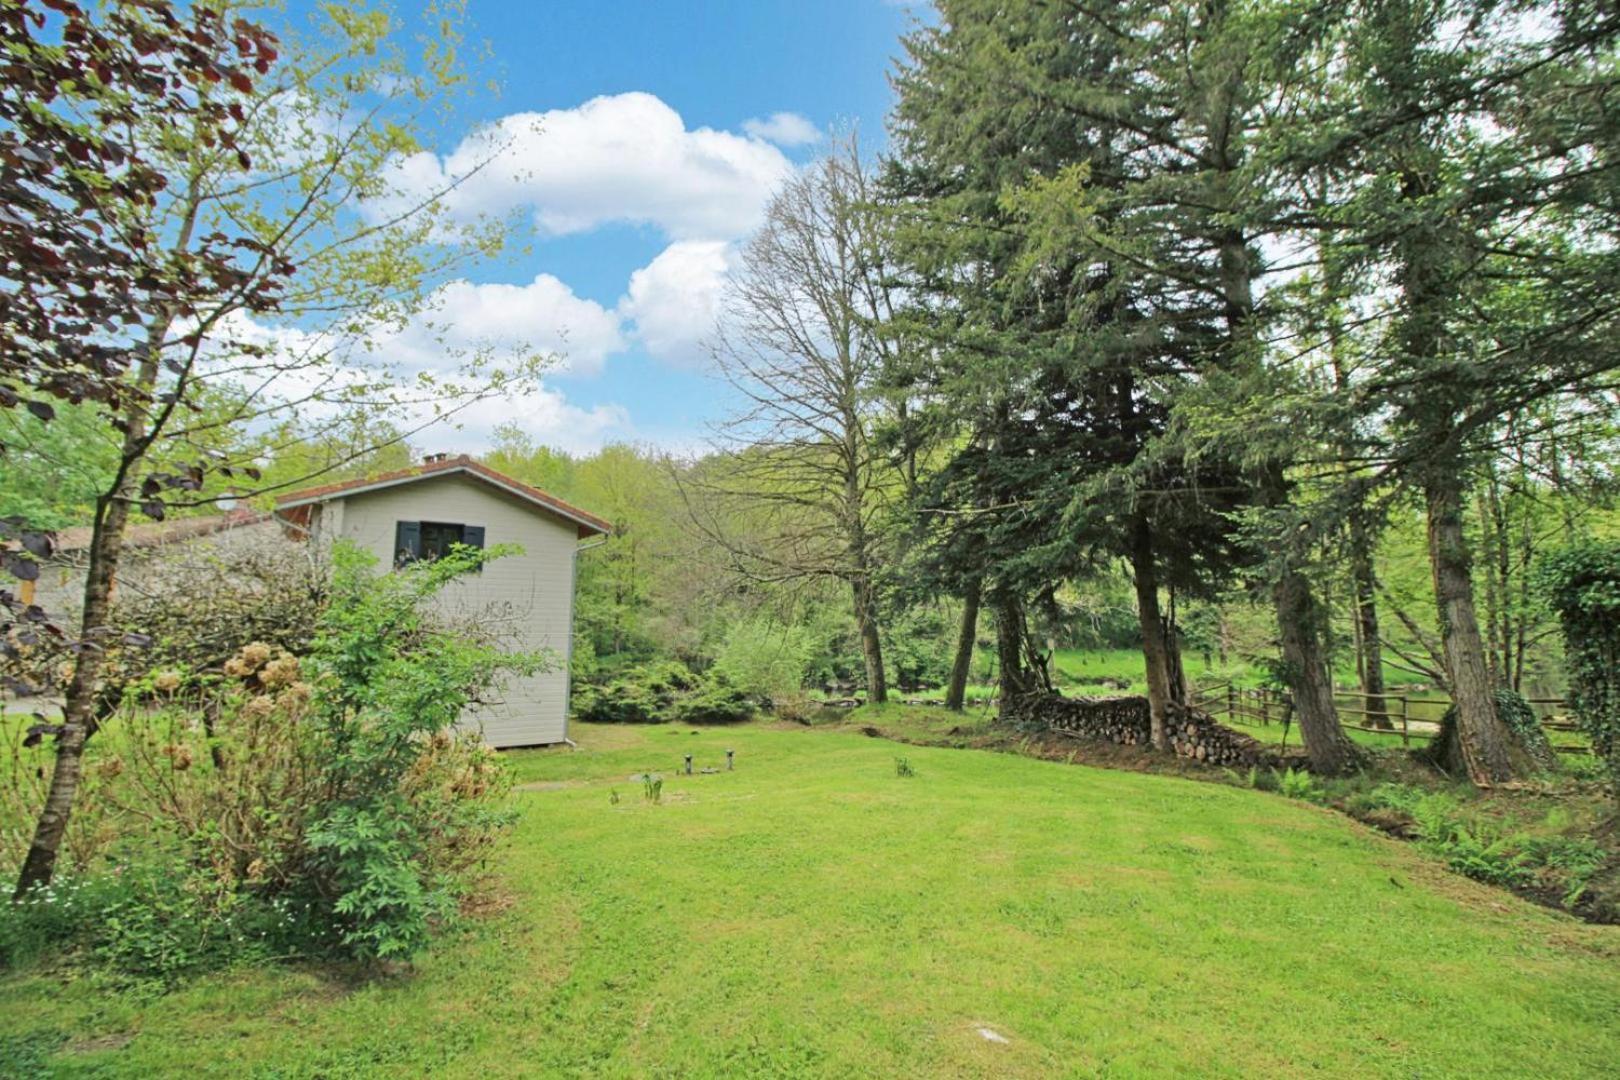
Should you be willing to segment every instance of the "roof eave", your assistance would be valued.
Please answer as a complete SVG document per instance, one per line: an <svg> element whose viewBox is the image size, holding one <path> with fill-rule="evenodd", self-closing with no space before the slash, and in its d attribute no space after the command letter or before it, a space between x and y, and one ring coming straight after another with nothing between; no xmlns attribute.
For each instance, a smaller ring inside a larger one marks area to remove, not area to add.
<svg viewBox="0 0 1620 1080"><path fill-rule="evenodd" d="M507 492L525 503L576 524L579 538L594 535L611 535L611 529L606 523L571 512L563 507L535 498L527 492L502 481L499 477L460 462L449 467L428 468L409 476L395 477L340 490L314 493L301 498L294 496L277 502L276 512L374 492L435 477L461 474Z"/></svg>

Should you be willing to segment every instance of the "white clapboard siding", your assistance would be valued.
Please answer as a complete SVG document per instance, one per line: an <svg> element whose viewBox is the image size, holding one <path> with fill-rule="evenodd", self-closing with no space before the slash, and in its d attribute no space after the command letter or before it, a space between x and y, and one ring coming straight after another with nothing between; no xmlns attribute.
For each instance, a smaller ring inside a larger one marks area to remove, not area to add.
<svg viewBox="0 0 1620 1080"><path fill-rule="evenodd" d="M481 729L487 742L496 748L557 743L565 740L569 687L567 663L572 627L574 561L578 542L576 524L458 473L374 491L335 498L322 506L316 535L341 536L376 554L383 568L391 565L398 521L422 521L484 526L486 548L509 543L521 546L524 553L493 560L481 572L451 584L440 600L447 614L473 617L500 633L510 649L551 651L553 669L533 677L511 679L498 691L498 702L470 709L463 722Z"/></svg>

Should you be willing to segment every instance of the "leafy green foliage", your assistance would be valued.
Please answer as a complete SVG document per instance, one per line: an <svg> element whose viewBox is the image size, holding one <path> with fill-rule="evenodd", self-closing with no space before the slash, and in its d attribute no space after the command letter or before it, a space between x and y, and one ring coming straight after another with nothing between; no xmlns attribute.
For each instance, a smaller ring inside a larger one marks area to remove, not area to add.
<svg viewBox="0 0 1620 1080"><path fill-rule="evenodd" d="M574 714L582 720L607 723L651 723L668 721L675 696L689 688L696 681L691 672L678 662L667 661L648 665L602 684L580 683L573 686L572 706Z"/></svg>
<svg viewBox="0 0 1620 1080"><path fill-rule="evenodd" d="M1591 738L1594 751L1606 764L1620 794L1620 542L1591 541L1548 554L1536 568L1538 589L1560 619L1570 683L1570 700L1579 724Z"/></svg>
<svg viewBox="0 0 1620 1080"><path fill-rule="evenodd" d="M1606 867L1610 855L1593 837L1542 830L1534 832L1486 815L1447 791L1430 791L1393 783L1382 783L1363 798L1364 808L1394 810L1410 819L1419 844L1445 860L1452 870L1488 884L1551 889L1566 907L1573 907L1582 899L1590 882Z"/></svg>
<svg viewBox="0 0 1620 1080"><path fill-rule="evenodd" d="M51 883L0 909L0 966L13 968L70 944L89 940L103 912L121 897L121 882L111 875L82 878L72 874L61 874Z"/></svg>
<svg viewBox="0 0 1620 1080"><path fill-rule="evenodd" d="M1276 777L1276 792L1287 797L1309 801L1320 801L1323 792L1310 772L1289 768Z"/></svg>
<svg viewBox="0 0 1620 1080"><path fill-rule="evenodd" d="M342 943L357 956L381 958L412 953L424 945L431 924L451 914L454 899L441 882L424 879L416 863L421 847L417 827L402 799L386 798L364 807L338 805L312 824L305 836L324 883L336 888L338 895L330 910L343 923Z"/></svg>
<svg viewBox="0 0 1620 1080"><path fill-rule="evenodd" d="M0 475L0 518L17 518L37 528L58 529L90 520L95 500L117 465L117 446L95 406L64 404L56 406L54 419L48 423L32 415L12 410L0 411L0 444L5 444L8 467Z"/></svg>
<svg viewBox="0 0 1620 1080"><path fill-rule="evenodd" d="M887 657L895 682L902 690L911 691L924 687L938 687L947 683L953 658L956 628L946 618L940 604L910 606L899 613L886 625Z"/></svg>
<svg viewBox="0 0 1620 1080"><path fill-rule="evenodd" d="M75 944L124 976L168 982L201 968L273 955L367 959L403 958L422 948L433 928L452 917L471 872L510 823L505 774L475 732L453 732L465 709L508 675L541 671L549 657L507 652L472 626L449 623L437 613L432 598L453 580L506 551L459 548L443 559L380 575L368 554L343 544L334 551L331 604L317 611L315 641L302 659L257 641L207 672L168 670L140 679L94 745L87 791L102 813L81 818L99 832L83 839L72 889L35 889L0 922L0 955L12 957ZM120 855L110 864L98 846L110 843Z"/></svg>
<svg viewBox="0 0 1620 1080"><path fill-rule="evenodd" d="M175 872L176 853L171 850L137 851L93 875L64 875L0 910L0 965L15 966L76 947L97 975L118 984L169 988L204 971L267 958L282 942L272 935L279 912L242 897L223 903L207 877Z"/></svg>
<svg viewBox="0 0 1620 1080"><path fill-rule="evenodd" d="M745 720L754 712L754 700L718 669L698 674L678 661L663 661L641 665L602 685L585 684L574 687L574 713L583 720L608 723L725 723Z"/></svg>
<svg viewBox="0 0 1620 1080"><path fill-rule="evenodd" d="M90 937L92 958L121 977L170 986L201 971L264 957L267 951L262 940L248 941L244 932L255 913L250 905L217 903L198 878L174 874L171 867L148 861L122 866L121 888L95 916Z"/></svg>
<svg viewBox="0 0 1620 1080"><path fill-rule="evenodd" d="M711 670L731 685L762 701L773 701L792 698L802 693L815 643L809 626L784 626L772 620L757 617L736 621L727 632Z"/></svg>
<svg viewBox="0 0 1620 1080"><path fill-rule="evenodd" d="M711 671L705 674L692 692L675 698L671 719L680 723L703 724L736 723L749 719L755 711L756 701L735 686L722 674Z"/></svg>
<svg viewBox="0 0 1620 1080"><path fill-rule="evenodd" d="M507 674L532 674L547 665L546 656L508 653L460 627L446 627L431 617L426 602L454 579L511 550L499 546L483 551L457 545L447 557L390 574L375 575L373 556L342 544L334 554L333 602L322 621L313 653L316 735L328 796L309 811L306 835L310 850L309 899L327 903L343 945L354 957L375 958L408 955L424 945L431 926L451 912L455 885L431 852L454 844L460 831L477 832L491 823L484 815L461 813L459 800L432 797L433 789L412 784L413 774L436 745L443 746L466 707ZM464 778L460 795L469 802L487 790L476 777Z"/></svg>

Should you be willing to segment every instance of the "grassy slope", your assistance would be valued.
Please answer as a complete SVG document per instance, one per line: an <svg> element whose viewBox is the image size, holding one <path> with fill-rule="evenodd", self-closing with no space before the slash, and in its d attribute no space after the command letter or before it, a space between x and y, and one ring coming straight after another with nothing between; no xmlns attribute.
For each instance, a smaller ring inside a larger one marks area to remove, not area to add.
<svg viewBox="0 0 1620 1080"><path fill-rule="evenodd" d="M0 980L0 1047L61 1048L50 1062L61 1075L148 1075L180 1070L263 1076L768 1075L1247 1075L1602 1076L1620 1057L1620 930L1585 926L1443 872L1414 852L1328 812L1253 791L978 752L906 747L849 733L771 730L581 729L585 752L513 753L525 813L502 869L513 905L440 944L413 975L348 986L311 971L257 971L213 978L155 1002L37 975ZM672 775L682 752L718 764L725 746L738 748L738 772L689 778ZM666 772L665 804L648 806L627 775L649 765ZM895 777L895 755L907 756L919 775ZM982 1024L1011 1040L992 1044L975 1031Z"/></svg>

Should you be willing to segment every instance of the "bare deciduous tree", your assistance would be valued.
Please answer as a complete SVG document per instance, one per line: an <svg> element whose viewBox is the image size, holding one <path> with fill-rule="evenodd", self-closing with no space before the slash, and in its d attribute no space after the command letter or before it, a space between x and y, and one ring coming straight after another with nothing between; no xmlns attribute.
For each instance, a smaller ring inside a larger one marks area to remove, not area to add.
<svg viewBox="0 0 1620 1080"><path fill-rule="evenodd" d="M892 313L884 277L880 222L856 140L852 136L789 182L768 205L765 224L744 248L730 280L713 352L720 371L746 403L719 436L723 454L684 481L698 527L726 552L736 570L750 581L788 582L830 578L847 583L860 638L870 701L885 702L887 691L875 584L874 520L898 476L885 462L870 438L879 405L874 386L890 342L882 332ZM733 512L747 507L747 530L734 527L744 516Z"/></svg>

